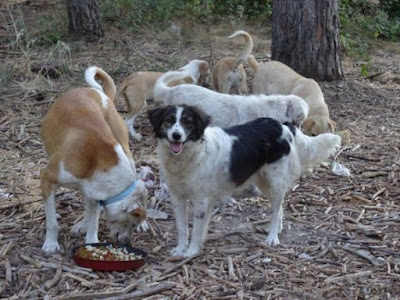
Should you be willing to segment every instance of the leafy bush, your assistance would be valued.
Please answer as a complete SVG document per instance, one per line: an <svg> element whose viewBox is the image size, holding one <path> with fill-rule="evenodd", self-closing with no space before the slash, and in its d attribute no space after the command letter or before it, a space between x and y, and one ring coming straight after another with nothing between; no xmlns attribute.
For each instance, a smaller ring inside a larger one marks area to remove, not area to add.
<svg viewBox="0 0 400 300"><path fill-rule="evenodd" d="M203 23L207 20L219 21L221 17L227 17L230 19L243 19L247 21L264 20L270 17L272 12L272 0L257 0L253 1L239 0L99 0L100 9L103 19L111 22L120 28L128 28L135 31L148 24L153 23L157 24L169 21L175 18L181 18L198 23Z"/></svg>
<svg viewBox="0 0 400 300"><path fill-rule="evenodd" d="M340 23L340 40L342 48L351 56L368 58L367 50L373 42L380 38L392 41L396 41L400 39L400 13L393 17L383 8L395 10L397 4L400 4L400 0L381 0L379 4L363 0L342 0L339 7Z"/></svg>
<svg viewBox="0 0 400 300"><path fill-rule="evenodd" d="M400 18L400 0L380 0L380 6L384 12L385 11L388 14L390 18Z"/></svg>

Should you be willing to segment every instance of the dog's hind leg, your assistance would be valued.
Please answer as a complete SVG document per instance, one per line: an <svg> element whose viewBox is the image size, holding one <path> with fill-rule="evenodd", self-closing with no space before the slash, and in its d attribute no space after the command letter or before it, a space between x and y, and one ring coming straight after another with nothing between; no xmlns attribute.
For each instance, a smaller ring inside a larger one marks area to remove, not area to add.
<svg viewBox="0 0 400 300"><path fill-rule="evenodd" d="M208 230L208 225L210 221L211 216L212 202L207 198L203 199L195 202L193 227L190 245L187 250L184 254L184 256L188 257L196 254L200 251L207 236Z"/></svg>
<svg viewBox="0 0 400 300"><path fill-rule="evenodd" d="M146 100L146 91L142 88L136 91L128 87L125 91L125 101L127 105L128 109L128 116L125 121L127 125L130 135L138 141L142 139L142 135L136 132L134 126L134 122L136 118L147 105Z"/></svg>
<svg viewBox="0 0 400 300"><path fill-rule="evenodd" d="M187 200L183 199L178 199L173 195L171 193L171 199L175 216L178 233L178 246L171 250L171 255L176 256L183 256L187 248L188 242L188 231L187 208Z"/></svg>

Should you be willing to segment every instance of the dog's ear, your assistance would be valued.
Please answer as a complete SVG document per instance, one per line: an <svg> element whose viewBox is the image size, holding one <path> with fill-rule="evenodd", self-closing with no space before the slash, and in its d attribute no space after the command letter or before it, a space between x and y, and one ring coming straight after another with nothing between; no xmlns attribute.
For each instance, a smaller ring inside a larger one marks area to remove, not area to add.
<svg viewBox="0 0 400 300"><path fill-rule="evenodd" d="M306 119L302 125L302 127L305 131L309 132L314 125L315 124L315 120L311 119L307 119L307 121Z"/></svg>
<svg viewBox="0 0 400 300"><path fill-rule="evenodd" d="M157 134L158 131L161 126L163 119L164 114L168 107L169 106L164 106L166 107L157 108L149 111L148 114L149 119L151 124L153 128L153 131Z"/></svg>
<svg viewBox="0 0 400 300"><path fill-rule="evenodd" d="M201 64L200 62L199 71L200 69L200 74L204 75L208 75L209 73L209 66L207 62L202 62Z"/></svg>
<svg viewBox="0 0 400 300"><path fill-rule="evenodd" d="M330 119L329 118L328 123L330 128L333 134L335 132L336 124L336 122L335 122Z"/></svg>
<svg viewBox="0 0 400 300"><path fill-rule="evenodd" d="M201 138L203 136L205 128L210 124L210 116L209 116L200 109L196 107L191 107L191 109L193 113L193 119L195 126L195 127L191 134L191 139L193 140L197 140Z"/></svg>

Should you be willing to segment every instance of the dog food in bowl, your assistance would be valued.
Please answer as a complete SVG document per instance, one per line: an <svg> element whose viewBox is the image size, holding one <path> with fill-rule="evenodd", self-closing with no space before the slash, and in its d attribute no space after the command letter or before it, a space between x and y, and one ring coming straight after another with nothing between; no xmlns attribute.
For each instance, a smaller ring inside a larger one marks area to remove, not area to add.
<svg viewBox="0 0 400 300"><path fill-rule="evenodd" d="M129 261L141 259L143 258L140 254L136 254L127 250L126 247L115 247L111 244L106 246L100 246L96 247L91 245L81 246L75 250L75 255L84 258L92 260L118 261Z"/></svg>
<svg viewBox="0 0 400 300"><path fill-rule="evenodd" d="M74 261L80 266L93 269L93 270L112 271L117 271L134 270L144 265L147 254L143 251L126 245L115 245L107 243L98 243L94 244L90 244L80 245L74 248L72 253Z"/></svg>

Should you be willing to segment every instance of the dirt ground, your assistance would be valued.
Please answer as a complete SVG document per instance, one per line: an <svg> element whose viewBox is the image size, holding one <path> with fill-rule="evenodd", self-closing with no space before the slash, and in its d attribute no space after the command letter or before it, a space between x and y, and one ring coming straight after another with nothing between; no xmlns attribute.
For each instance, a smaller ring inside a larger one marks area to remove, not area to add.
<svg viewBox="0 0 400 300"><path fill-rule="evenodd" d="M212 29L209 36L200 26L193 33L184 27L181 32L168 29L160 33L148 32L137 34L108 30L106 36L98 42L86 42L70 39L56 45L30 48L22 43L3 43L0 47L0 152L0 297L15 299L286 299L400 299L400 45L383 43L373 51L369 78L360 75L360 63L343 58L346 81L321 83L325 98L343 141L342 151L333 159L347 167L351 173L349 177L333 175L329 162L306 173L287 195L284 204L284 227L278 248L263 245L267 232L270 210L267 198L240 195L236 204L221 204L215 209L208 239L202 254L188 261L173 259L168 254L176 242L175 220L169 203L152 198L151 206L168 213L168 220L150 219L151 231L134 235L134 245L150 253L146 265L137 271L117 272L95 272L77 267L69 255L73 246L83 242L83 236L73 237L69 231L83 210L81 196L73 190L59 189L57 195L57 210L59 214L61 254L47 255L40 249L44 240L45 218L41 200L39 171L48 162L39 135L41 120L56 97L70 88L84 86L83 72L90 65L100 66L112 76L118 85L130 72L144 70L166 70L179 67L192 59L204 59L212 63L210 49L214 60L237 53L242 42L224 38L237 29L246 29L255 41L254 53L259 60L266 61L270 50L268 30L237 24ZM141 142L130 140L137 166L148 165L158 174L155 144L146 115L142 114L137 123L137 130L144 136ZM43 62L61 66L58 79L32 72L32 67ZM108 231L103 218L100 223L100 241L109 241ZM22 10L28 24L34 21L28 11L33 8L27 4ZM1 27L1 37L5 40L10 31L11 22ZM119 99L117 106L122 115L127 112L123 100ZM248 80L251 87L251 72Z"/></svg>

